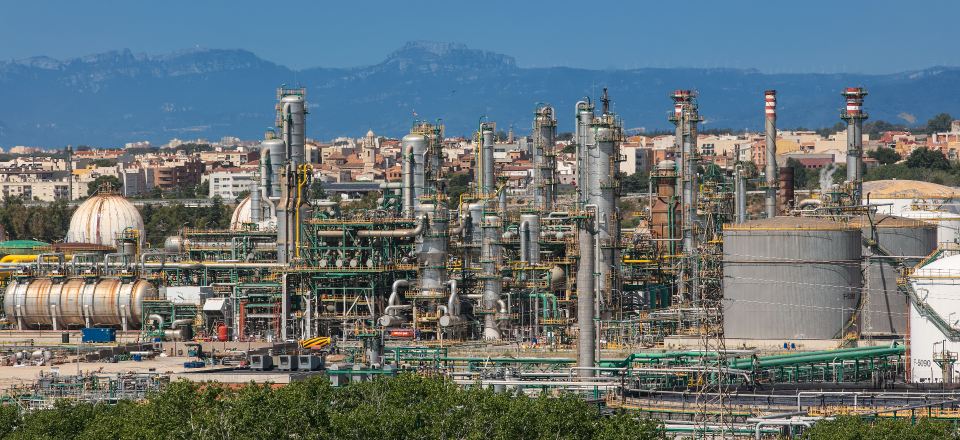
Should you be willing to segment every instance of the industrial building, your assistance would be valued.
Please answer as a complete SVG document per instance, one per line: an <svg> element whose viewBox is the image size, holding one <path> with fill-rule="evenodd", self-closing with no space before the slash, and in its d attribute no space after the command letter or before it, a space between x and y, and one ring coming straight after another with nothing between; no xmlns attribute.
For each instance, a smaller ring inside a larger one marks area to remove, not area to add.
<svg viewBox="0 0 960 440"><path fill-rule="evenodd" d="M493 385L560 387L581 391L617 388L623 398L645 392L695 388L703 397L733 387L781 383L829 383L870 388L882 383L955 382L960 310L954 302L958 210L953 189L913 181L863 182L863 88L843 89L847 169L845 181L796 201L791 170L777 164L777 94L771 89L758 98L757 114L766 122L764 168L752 176L740 162L726 170L705 159L697 144L700 110L696 91L674 90L669 120L676 125L675 140L650 173L650 189L637 212L623 210L620 191L623 127L605 88L598 101L584 97L569 114L542 103L532 113L532 180L524 189L510 191L495 157L496 122L483 118L477 125L471 187L455 199L450 196L444 164L444 125L416 120L401 141L400 181L382 183L375 209L353 210L337 201L309 197L314 166L305 160L307 90L282 88L277 93L275 129L261 142L258 168L226 231L184 228L159 250L143 247L143 223L135 207L118 195L100 194L86 201L74 215L66 241L113 248L7 256L0 265L7 275L3 310L10 325L19 331L109 326L147 340L287 343L325 337L358 351L353 361L371 368L424 366L423 350L448 349L495 350L515 346L567 350L566 361L532 360L531 364L566 365L566 376L511 375L495 361L468 374L469 380L491 380ZM558 175L557 118L575 119L575 192L561 192ZM762 194L762 214L750 215L747 186L755 186ZM457 357L436 357L432 365L456 370ZM622 227L627 218L639 220L636 228Z"/></svg>

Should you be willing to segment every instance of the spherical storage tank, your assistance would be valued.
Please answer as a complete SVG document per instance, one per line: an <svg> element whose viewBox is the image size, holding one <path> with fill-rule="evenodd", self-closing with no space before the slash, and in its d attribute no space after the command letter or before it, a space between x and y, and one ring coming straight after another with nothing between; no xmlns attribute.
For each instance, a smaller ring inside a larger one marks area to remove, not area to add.
<svg viewBox="0 0 960 440"><path fill-rule="evenodd" d="M252 222L252 212L254 204L251 197L247 195L237 206L231 216L230 229L235 230L239 230L243 229L244 225ZM270 211L264 202L260 201L261 222L257 225L261 227L267 226L271 227L275 225L276 220L272 215L268 215Z"/></svg>
<svg viewBox="0 0 960 440"><path fill-rule="evenodd" d="M876 242L880 248L863 245L865 283L861 302L860 323L861 336L901 336L906 334L909 310L909 298L898 287L897 280L900 275L899 266L913 267L924 257L931 253L937 247L937 226L918 220L879 214L870 219L866 217L853 218L851 225L860 228L864 238L869 242Z"/></svg>
<svg viewBox="0 0 960 440"><path fill-rule="evenodd" d="M723 253L724 330L726 338L747 339L831 339L843 336L856 305L861 287L860 261L861 257L861 231L848 225L816 218L778 217L771 219L756 220L725 227Z"/></svg>
<svg viewBox="0 0 960 440"><path fill-rule="evenodd" d="M135 229L141 233L140 238L142 245L144 226L142 218L136 207L122 196L115 194L97 194L81 204L72 216L66 238L66 242L77 243L88 243L116 247L115 239L128 229Z"/></svg>
<svg viewBox="0 0 960 440"><path fill-rule="evenodd" d="M82 278L71 278L59 283L47 278L39 278L26 281L13 281L6 287L4 299L4 310L8 319L22 328L53 327L55 322L57 328L84 326L123 326L125 320L127 328L139 328L141 323L143 300L157 299L157 290L152 284L144 280L125 282L115 278L103 278L91 283Z"/></svg>

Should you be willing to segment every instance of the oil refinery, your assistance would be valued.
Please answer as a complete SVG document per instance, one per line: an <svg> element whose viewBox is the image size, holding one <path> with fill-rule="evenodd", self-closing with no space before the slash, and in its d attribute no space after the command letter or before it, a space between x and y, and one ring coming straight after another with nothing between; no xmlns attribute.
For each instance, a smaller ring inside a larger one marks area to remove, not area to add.
<svg viewBox="0 0 960 440"><path fill-rule="evenodd" d="M706 432L794 433L823 417L844 414L960 420L957 361L960 350L960 307L953 297L960 282L960 208L954 188L914 181L864 181L865 88L839 90L840 119L847 124L846 175L842 182L802 196L793 187L793 170L777 163L777 91L757 96L756 115L765 119L766 165L755 172L739 163L725 170L705 157L697 143L701 115L697 91L676 89L657 104L675 126L675 143L654 166L636 212L623 208L620 179L625 125L613 110L606 88L598 99L583 98L571 109L532 105L532 184L519 193L508 189L494 159L497 124L482 117L474 134L470 190L451 198L443 156L444 123L416 120L401 141L401 181L382 183L376 209L352 210L336 200L310 198L313 169L305 154L308 107L305 88L279 88L274 126L260 145L259 177L233 213L229 230L182 228L158 249L145 245L143 219L133 203L105 191L86 200L74 213L64 245L2 257L4 365L72 358L59 366L62 375L81 359L165 357L186 365L162 378L232 382L297 380L298 374L327 374L335 384L410 371L443 375L461 384L522 392L576 392L603 405L659 418L678 433L693 426ZM575 191L563 191L557 177L557 118L574 121ZM34 403L53 397L56 382L89 380L84 375L47 379L28 393ZM160 385L117 373L132 397ZM96 329L106 329L108 344L77 343L96 341Z"/></svg>

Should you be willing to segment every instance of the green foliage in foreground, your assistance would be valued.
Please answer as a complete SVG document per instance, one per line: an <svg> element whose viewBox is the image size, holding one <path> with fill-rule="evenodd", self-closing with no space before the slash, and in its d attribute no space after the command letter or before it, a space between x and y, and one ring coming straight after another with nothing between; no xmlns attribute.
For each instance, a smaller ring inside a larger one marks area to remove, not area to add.
<svg viewBox="0 0 960 440"><path fill-rule="evenodd" d="M657 424L621 414L610 417L600 416L596 408L574 396L529 398L476 389L463 389L448 381L412 375L402 376L333 389L325 378L317 378L276 389L253 385L233 390L216 385L204 386L183 382L174 383L144 403L123 402L117 405L62 403L53 409L31 412L22 417L11 407L0 407L0 439L274 439L285 438L308 439L665 439Z"/></svg>
<svg viewBox="0 0 960 440"><path fill-rule="evenodd" d="M955 439L959 438L949 424L942 422L935 422L928 419L919 419L915 425L908 419L883 419L872 421L853 416L845 416L819 422L803 434L805 439L821 439L882 440L916 440L939 439Z"/></svg>

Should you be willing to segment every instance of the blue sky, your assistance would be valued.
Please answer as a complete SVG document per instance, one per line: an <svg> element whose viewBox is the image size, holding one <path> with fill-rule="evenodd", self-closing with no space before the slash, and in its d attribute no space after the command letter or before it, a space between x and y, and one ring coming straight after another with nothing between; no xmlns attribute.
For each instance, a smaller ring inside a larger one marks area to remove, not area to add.
<svg viewBox="0 0 960 440"><path fill-rule="evenodd" d="M440 1L328 1L164 0L160 1L0 0L0 60L40 55L67 58L127 47L136 52L159 53L194 47L247 49L270 61L297 68L318 66L343 67L376 63L407 40L450 41L514 56L522 67L565 66L592 68L683 67L729 67L756 68L766 72L843 72L884 73L924 68L935 65L960 65L951 21L960 14L960 2L953 0L911 1L778 0L578 1L491 0L480 2Z"/></svg>

